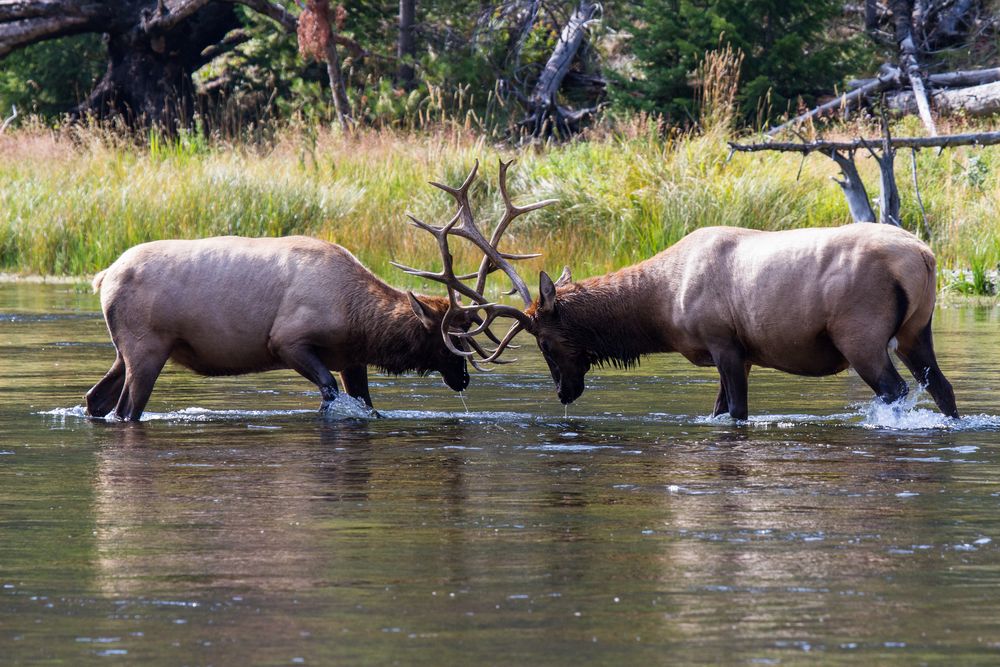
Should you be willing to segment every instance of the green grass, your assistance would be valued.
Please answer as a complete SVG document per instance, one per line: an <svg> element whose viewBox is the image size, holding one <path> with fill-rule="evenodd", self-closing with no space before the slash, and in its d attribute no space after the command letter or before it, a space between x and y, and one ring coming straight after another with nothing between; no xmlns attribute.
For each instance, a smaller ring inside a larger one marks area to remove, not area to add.
<svg viewBox="0 0 1000 667"><path fill-rule="evenodd" d="M560 202L516 221L503 248L544 253L544 258L527 263L523 270L531 285L539 267L556 273L567 263L577 278L611 270L652 255L698 227L723 224L770 230L849 223L846 202L832 178L838 171L829 158L762 153L730 155L723 134L664 136L653 123L635 119L573 143L520 150L495 147L458 128L429 133L365 132L351 138L325 131L287 129L267 148L218 144L190 136L170 141L152 135L140 146L94 130L23 130L0 137L0 271L52 275L88 275L106 267L127 247L156 238L192 238L223 234L260 235L309 234L343 244L380 275L397 285L417 285L389 265L390 259L428 268L440 263L431 237L405 224L407 211L429 222L441 223L452 217L451 198L426 184L429 179L458 184L478 157L483 162L473 202L483 227L491 226L501 211L496 179L498 157L519 159L511 174L511 191L518 203L553 197ZM1000 261L1000 148L968 148L918 154L920 190L932 235L930 240L942 268L992 270ZM914 232L922 227L906 153L899 153L896 166L905 225ZM872 160L859 157L859 167L873 197L877 194L877 172ZM478 263L476 254L458 240L455 254L467 269Z"/></svg>

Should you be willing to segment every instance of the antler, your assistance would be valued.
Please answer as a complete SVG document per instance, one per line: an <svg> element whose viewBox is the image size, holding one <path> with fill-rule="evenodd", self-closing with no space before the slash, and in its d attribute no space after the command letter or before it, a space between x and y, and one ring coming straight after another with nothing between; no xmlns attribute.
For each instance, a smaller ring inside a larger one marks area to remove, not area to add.
<svg viewBox="0 0 1000 667"><path fill-rule="evenodd" d="M450 194L459 206L459 210L449 223L437 228L409 215L411 223L435 236L443 259L443 269L439 272L426 271L391 262L407 273L446 284L450 306L442 321L441 329L445 344L453 353L470 358L471 363L479 370L485 370L472 357L477 354L487 363L509 363L500 359L500 355L510 344L517 333L530 324L530 318L521 310L511 306L489 302L483 295L488 275L499 268L507 275L513 286L513 293L518 293L527 307L532 301L529 289L510 262L540 256L536 254L516 254L500 252L498 245L502 236L513 220L519 216L557 201L547 200L521 207L516 206L511 202L506 183L507 170L513 162L500 162L499 186L506 210L488 242L476 225L469 200L469 190L476 176L479 164L478 160L461 186L456 188L432 181L432 185ZM456 276L448 241L448 235L459 236L473 243L485 254L476 274ZM452 330L451 324L461 312L486 312L486 319L477 320L477 327L467 332ZM498 339L489 328L498 317L508 317L517 320L502 339ZM492 350L483 347L473 338L480 333L487 335L498 347ZM459 302L458 293L467 297L474 303L465 307ZM460 337L463 349L456 348L450 336ZM474 289L461 281L476 277L476 285Z"/></svg>

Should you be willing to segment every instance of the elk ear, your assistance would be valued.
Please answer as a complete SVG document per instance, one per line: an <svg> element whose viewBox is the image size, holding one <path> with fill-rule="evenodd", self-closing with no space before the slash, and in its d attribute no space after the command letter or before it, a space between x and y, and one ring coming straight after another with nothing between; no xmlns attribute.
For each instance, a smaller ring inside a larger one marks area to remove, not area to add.
<svg viewBox="0 0 1000 667"><path fill-rule="evenodd" d="M407 294L411 308L422 324L428 331L434 331L436 324L427 306L420 301L412 292L408 291Z"/></svg>
<svg viewBox="0 0 1000 667"><path fill-rule="evenodd" d="M539 306L537 310L541 313L554 313L555 309L556 289L554 284L548 274L543 271L540 274Z"/></svg>
<svg viewBox="0 0 1000 667"><path fill-rule="evenodd" d="M565 265L560 276L556 281L554 285L559 286L564 285L570 283L572 279L570 267Z"/></svg>

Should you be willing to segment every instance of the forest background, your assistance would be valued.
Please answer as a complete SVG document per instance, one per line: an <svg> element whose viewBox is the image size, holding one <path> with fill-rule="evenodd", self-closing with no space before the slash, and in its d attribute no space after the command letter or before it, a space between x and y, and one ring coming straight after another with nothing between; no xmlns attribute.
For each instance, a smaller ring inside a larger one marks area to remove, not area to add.
<svg viewBox="0 0 1000 667"><path fill-rule="evenodd" d="M191 103L159 125L81 112L108 72L108 36L95 32L62 36L11 50L0 62L0 119L20 110L0 140L0 271L85 276L105 266L127 247L152 238L307 233L343 243L375 271L399 285L410 280L389 267L392 260L414 265L433 264L436 248L404 225L406 210L434 223L451 217L447 197L426 185L427 180L459 181L476 158L485 163L475 201L484 222L499 214L495 157L518 157L511 189L520 200L554 198L560 202L517 223L511 249L546 252L535 265L555 270L569 263L578 277L601 272L650 256L699 226L723 224L765 229L842 224L851 220L830 160L777 154L730 155L727 140L752 134L848 89L850 80L870 75L898 49L881 24L892 22L892 3L849 3L826 0L657 0L597 3L519 0L502 3L432 0L392 3L359 0L330 7L349 122L339 117L328 64L302 50L301 37L243 3L231 6L235 24L191 74ZM942 287L995 294L1000 251L998 149L966 148L915 154L917 179L900 178L902 224L930 242L939 256ZM997 2L956 0L922 5L942 12L966 4L960 37L934 51L928 73L997 66ZM568 23L583 5L595 5L554 100L565 123L531 124L532 97ZM873 107L852 115L807 123L797 131L808 137L879 136L879 111ZM996 119L959 113L938 119L943 132L991 131ZM918 136L925 130L913 117L894 115L893 133ZM877 183L877 165L861 159L864 180ZM274 3L296 16L303 10L291 1ZM873 22L866 14L874 4L883 14ZM472 252L458 259L476 263Z"/></svg>

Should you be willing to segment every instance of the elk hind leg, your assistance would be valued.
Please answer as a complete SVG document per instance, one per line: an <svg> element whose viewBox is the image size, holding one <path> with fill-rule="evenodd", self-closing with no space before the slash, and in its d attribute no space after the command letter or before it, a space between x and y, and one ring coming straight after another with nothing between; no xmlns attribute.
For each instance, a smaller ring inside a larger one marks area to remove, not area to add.
<svg viewBox="0 0 1000 667"><path fill-rule="evenodd" d="M887 345L880 348L876 346L872 349L860 350L841 350L846 359L862 379L876 394L880 400L887 404L892 404L907 395L908 391L907 384L895 368L888 354Z"/></svg>
<svg viewBox="0 0 1000 667"><path fill-rule="evenodd" d="M125 384L126 366L123 357L116 350L116 358L110 369L101 380L88 391L85 397L87 408L87 414L93 417L103 417L114 409Z"/></svg>
<svg viewBox="0 0 1000 667"><path fill-rule="evenodd" d="M139 350L123 351L125 366L124 386L115 409L116 416L121 420L135 421L139 420L147 404L156 381L169 356L170 350L168 345L148 345Z"/></svg>
<svg viewBox="0 0 1000 667"><path fill-rule="evenodd" d="M950 417L959 418L953 389L950 383L939 369L934 352L930 321L912 338L900 334L896 353L920 385L925 386L941 412Z"/></svg>

